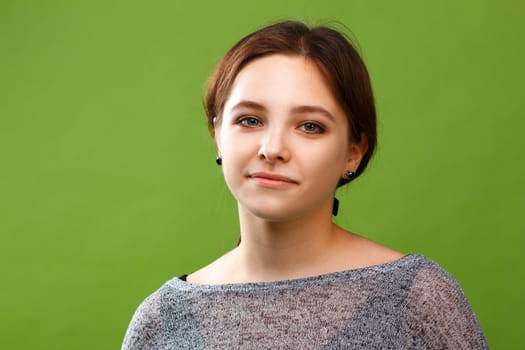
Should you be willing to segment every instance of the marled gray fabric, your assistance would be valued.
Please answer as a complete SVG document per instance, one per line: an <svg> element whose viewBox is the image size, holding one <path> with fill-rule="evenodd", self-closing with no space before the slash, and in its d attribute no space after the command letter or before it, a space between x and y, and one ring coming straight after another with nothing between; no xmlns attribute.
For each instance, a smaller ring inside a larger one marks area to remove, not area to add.
<svg viewBox="0 0 525 350"><path fill-rule="evenodd" d="M134 314L121 349L352 349L487 349L488 345L477 320L467 300L454 278L435 263L420 255L408 255L394 262L366 268L332 273L319 276L285 281L221 285L201 285L185 282L177 278L170 280L143 302Z"/></svg>

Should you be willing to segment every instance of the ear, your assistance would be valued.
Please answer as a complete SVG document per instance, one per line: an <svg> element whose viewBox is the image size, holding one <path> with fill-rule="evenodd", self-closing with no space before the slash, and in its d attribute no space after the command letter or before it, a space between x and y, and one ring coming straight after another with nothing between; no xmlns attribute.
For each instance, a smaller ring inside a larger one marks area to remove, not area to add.
<svg viewBox="0 0 525 350"><path fill-rule="evenodd" d="M347 160L347 169L355 172L358 168L363 157L366 153L368 149L368 143L366 135L363 133L361 133L360 142L352 142L350 145Z"/></svg>
<svg viewBox="0 0 525 350"><path fill-rule="evenodd" d="M220 129L221 124L217 119L217 117L216 117L214 118L213 119L214 133L214 138L216 151L219 156L221 155L220 147L221 127Z"/></svg>

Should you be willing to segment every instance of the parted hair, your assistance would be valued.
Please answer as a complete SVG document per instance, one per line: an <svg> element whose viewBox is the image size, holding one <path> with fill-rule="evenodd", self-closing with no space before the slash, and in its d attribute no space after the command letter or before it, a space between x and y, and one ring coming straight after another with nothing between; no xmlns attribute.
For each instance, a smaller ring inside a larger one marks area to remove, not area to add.
<svg viewBox="0 0 525 350"><path fill-rule="evenodd" d="M229 96L236 77L241 70L250 62L256 59L274 54L281 54L305 57L315 64L327 80L331 91L348 118L350 142L360 142L364 136L368 146L359 166L355 173L354 179L364 171L376 147L377 138L376 123L376 113L373 94L368 71L362 59L354 46L345 35L334 29L324 26L318 26L310 27L302 22L294 21L283 21L262 28L244 37L229 50L219 63L209 79L204 99L204 106L210 133L214 136L214 124L220 122L224 106ZM338 186L343 185L351 180L341 179Z"/></svg>

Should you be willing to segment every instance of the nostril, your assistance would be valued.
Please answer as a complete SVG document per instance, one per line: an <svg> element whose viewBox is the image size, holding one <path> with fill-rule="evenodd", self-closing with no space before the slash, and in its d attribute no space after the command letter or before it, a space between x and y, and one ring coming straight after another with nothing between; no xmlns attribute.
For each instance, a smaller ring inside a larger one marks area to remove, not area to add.
<svg viewBox="0 0 525 350"><path fill-rule="evenodd" d="M286 161L289 157L289 152L285 138L283 130L275 131L271 132L268 129L268 133L266 133L261 141L260 147L258 153L259 158L268 162L272 163L276 161Z"/></svg>

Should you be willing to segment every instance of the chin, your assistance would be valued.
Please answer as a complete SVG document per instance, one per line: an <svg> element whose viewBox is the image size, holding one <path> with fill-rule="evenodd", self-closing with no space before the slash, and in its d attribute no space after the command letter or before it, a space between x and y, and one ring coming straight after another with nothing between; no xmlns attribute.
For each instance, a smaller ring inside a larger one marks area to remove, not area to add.
<svg viewBox="0 0 525 350"><path fill-rule="evenodd" d="M259 205L255 207L243 206L243 211L248 214L258 219L270 222L279 223L287 222L299 219L300 218L305 215L305 211L298 208L291 208L288 206L281 205L272 207L268 206L262 207Z"/></svg>
<svg viewBox="0 0 525 350"><path fill-rule="evenodd" d="M324 210L327 199L321 197L309 196L299 196L291 194L282 194L269 192L262 194L255 193L243 194L236 197L239 209L239 214L243 215L246 214L255 218L271 222L287 222L297 220L304 217L309 216Z"/></svg>

